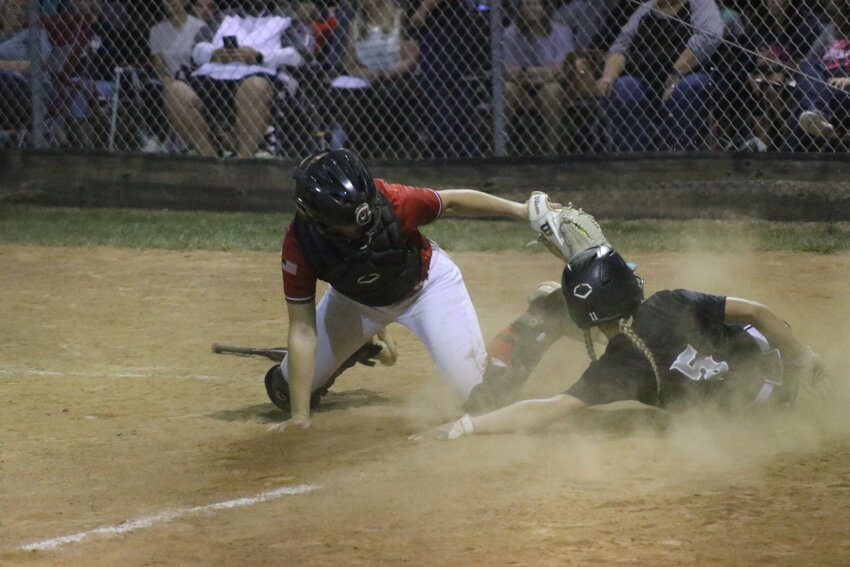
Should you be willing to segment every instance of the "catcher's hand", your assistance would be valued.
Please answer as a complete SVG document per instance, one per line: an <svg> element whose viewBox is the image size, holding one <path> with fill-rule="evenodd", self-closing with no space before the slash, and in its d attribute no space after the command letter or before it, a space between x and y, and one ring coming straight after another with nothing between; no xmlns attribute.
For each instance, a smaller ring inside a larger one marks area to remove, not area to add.
<svg viewBox="0 0 850 567"><path fill-rule="evenodd" d="M574 209L570 203L567 207L556 208L552 206L546 193L540 192L533 192L528 202L529 222L532 228L539 233L538 241L542 241L549 251L566 262L573 254L591 247L608 244L601 228L595 220L593 216L580 209Z"/></svg>
<svg viewBox="0 0 850 567"><path fill-rule="evenodd" d="M299 416L294 416L288 420L272 425L267 429L270 431L284 431L290 428L299 428L307 429L313 426L309 417Z"/></svg>
<svg viewBox="0 0 850 567"><path fill-rule="evenodd" d="M456 421L450 422L416 435L409 437L409 440L418 441L429 439L446 440L453 440L465 435L469 435L473 433L474 429L471 417L467 414Z"/></svg>

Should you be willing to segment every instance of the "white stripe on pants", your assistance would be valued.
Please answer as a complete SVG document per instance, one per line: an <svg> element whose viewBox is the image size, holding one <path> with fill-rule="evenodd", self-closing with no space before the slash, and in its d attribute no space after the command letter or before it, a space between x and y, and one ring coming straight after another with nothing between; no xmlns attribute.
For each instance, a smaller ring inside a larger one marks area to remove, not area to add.
<svg viewBox="0 0 850 567"><path fill-rule="evenodd" d="M387 307L369 307L349 299L330 287L317 305L317 344L315 371L312 384L313 392L321 387L347 358L381 329L390 323L397 322L408 328L423 342L442 377L461 400L465 400L474 386L481 381L486 364L486 349L475 310L459 269L445 252L434 245L428 278L418 292L410 298ZM283 375L287 376L287 359L282 362Z"/></svg>

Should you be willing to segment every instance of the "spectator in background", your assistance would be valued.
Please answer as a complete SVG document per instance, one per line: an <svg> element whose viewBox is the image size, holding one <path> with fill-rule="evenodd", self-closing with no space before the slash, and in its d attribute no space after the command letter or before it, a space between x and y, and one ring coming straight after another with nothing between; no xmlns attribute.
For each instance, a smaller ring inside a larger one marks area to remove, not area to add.
<svg viewBox="0 0 850 567"><path fill-rule="evenodd" d="M557 154L562 136L562 126L564 118L564 100L566 92L563 84L567 77L565 73L565 60L575 49L573 35L569 27L552 19L553 7L548 0L522 0L513 22L504 32L504 49L505 107L508 124L515 130L517 111L536 109L538 121L529 134L540 132L541 143L529 147L533 153Z"/></svg>
<svg viewBox="0 0 850 567"><path fill-rule="evenodd" d="M208 24L212 23L215 19L218 13L219 8L217 0L195 0L191 5L191 14L196 18Z"/></svg>
<svg viewBox="0 0 850 567"><path fill-rule="evenodd" d="M808 7L792 5L791 0L762 0L749 18L751 43L758 53L755 71L751 74L752 86L757 98L757 106L754 121L754 131L769 147L780 148L791 132L788 118L796 85L795 76L799 63L808 53L819 32L817 19Z"/></svg>
<svg viewBox="0 0 850 567"><path fill-rule="evenodd" d="M170 83L176 78L181 78L187 75L191 67L191 57L196 38L200 32L208 23L188 12L185 0L161 0L161 14L165 17L150 29L148 46L151 54L151 64L158 78L164 84Z"/></svg>
<svg viewBox="0 0 850 567"><path fill-rule="evenodd" d="M421 87L424 109L425 130L424 135L426 156L435 158L480 156L483 148L482 134L475 119L475 106L481 102L480 93L489 98L490 38L489 25L490 17L488 0L423 0L411 17L412 35L419 42L420 54Z"/></svg>
<svg viewBox="0 0 850 567"><path fill-rule="evenodd" d="M576 51L580 51L593 48L594 41L605 29L606 22L611 12L611 5L619 0L568 0L556 11L555 20L571 28Z"/></svg>
<svg viewBox="0 0 850 567"><path fill-rule="evenodd" d="M164 115L163 90L174 81L185 79L188 75L192 66L191 57L196 38L207 23L188 12L185 0L162 0L160 14L163 18L150 28L148 45L151 56L150 64L156 76L156 80L149 83L145 89L147 127L150 129L150 135L142 151L159 151L163 149L162 142L168 138L168 125Z"/></svg>
<svg viewBox="0 0 850 567"><path fill-rule="evenodd" d="M642 4L633 12L609 50L601 77L597 82L598 94L609 99L607 107L614 145L618 151L693 150L701 146L708 131L708 116L707 105L713 84L705 66L720 44L724 31L724 24L714 0L652 0ZM660 133L660 141L653 136L656 127Z"/></svg>
<svg viewBox="0 0 850 567"><path fill-rule="evenodd" d="M801 72L799 78L800 105L803 110L799 117L799 126L807 134L817 140L826 140L836 145L850 145L850 0L828 0L827 9L830 20L814 43L804 62L800 64Z"/></svg>
<svg viewBox="0 0 850 567"><path fill-rule="evenodd" d="M394 0L361 0L348 27L347 42L342 61L346 74L333 81L339 113L338 120L347 134L352 147L360 154L370 158L385 155L392 157L413 153L411 142L415 133L409 119L413 113L415 72L419 52L417 42L410 38L407 33L404 9Z"/></svg>
<svg viewBox="0 0 850 567"><path fill-rule="evenodd" d="M177 132L203 156L217 156L219 152L212 139L210 125L206 119L205 112L227 125L235 123L228 146L235 148L237 157L246 158L254 156L265 133L271 122L274 99L277 91L285 88L277 74L283 65L299 66L305 62L297 47L293 47L287 38L287 31L293 24L292 18L280 16L278 11L267 9L267 3L260 0L244 0L241 8L221 13L216 23L202 31L193 49L193 60L200 65L186 81L175 80L166 86L164 95L169 121Z"/></svg>
<svg viewBox="0 0 850 567"><path fill-rule="evenodd" d="M344 33L352 11L348 8L339 10L335 3L319 5L310 1L303 1L298 3L297 12L299 19L309 27L314 39L314 55L322 70L331 72L337 68L346 42L343 41Z"/></svg>
<svg viewBox="0 0 850 567"><path fill-rule="evenodd" d="M72 7L71 4L72 4L71 0L42 0L42 14L45 16L50 16L69 12Z"/></svg>
<svg viewBox="0 0 850 567"><path fill-rule="evenodd" d="M27 0L6 0L2 7L2 32L0 36L0 127L8 129L17 129L29 123L31 113L32 61L30 57L29 44L35 32L27 27L28 19ZM51 52L51 47L46 33L41 29L34 41L45 64L41 85L45 90L47 97L50 86L49 63Z"/></svg>
<svg viewBox="0 0 850 567"><path fill-rule="evenodd" d="M73 143L86 147L108 147L111 140L120 149L139 149L136 128L122 129L131 124L121 121L122 132L115 131L110 106L116 96L118 85L118 72L130 68L136 69L146 65L148 60L146 36L149 26L150 10L130 3L105 0L75 0L74 5L76 13L88 15L91 22L88 44L81 54L71 74L72 80L76 85L76 92L69 94L69 128L67 133Z"/></svg>

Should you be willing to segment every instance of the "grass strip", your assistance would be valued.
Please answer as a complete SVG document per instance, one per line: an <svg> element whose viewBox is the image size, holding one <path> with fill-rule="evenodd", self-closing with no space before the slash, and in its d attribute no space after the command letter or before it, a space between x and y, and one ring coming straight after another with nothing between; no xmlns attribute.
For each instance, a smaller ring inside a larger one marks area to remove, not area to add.
<svg viewBox="0 0 850 567"><path fill-rule="evenodd" d="M291 215L274 213L202 212L125 209L87 209L14 205L0 205L0 242L9 243L60 246L110 246L141 249L277 251ZM831 253L850 249L850 222L822 222L789 223L748 220L723 221L703 220L648 220L610 221L599 219L609 240L623 250L647 252L696 250L711 251L730 251L748 249ZM495 251L523 248L534 236L525 223L495 220L442 219L435 224L423 227L423 231L449 251ZM544 252L543 246L533 246L526 249L532 252Z"/></svg>

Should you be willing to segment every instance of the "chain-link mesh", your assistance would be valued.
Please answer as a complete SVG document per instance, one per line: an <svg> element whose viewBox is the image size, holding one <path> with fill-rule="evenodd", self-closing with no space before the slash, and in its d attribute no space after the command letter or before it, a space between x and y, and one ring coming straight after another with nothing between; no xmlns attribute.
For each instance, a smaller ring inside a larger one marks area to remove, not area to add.
<svg viewBox="0 0 850 567"><path fill-rule="evenodd" d="M369 158L410 159L579 153L732 150L767 151L846 151L850 121L850 0L656 0L647 4L634 0L357 0L317 3L252 0L1 0L3 27L0 43L0 122L4 143L32 147L65 147L243 157L264 156L295 158L323 148L351 147Z"/></svg>

